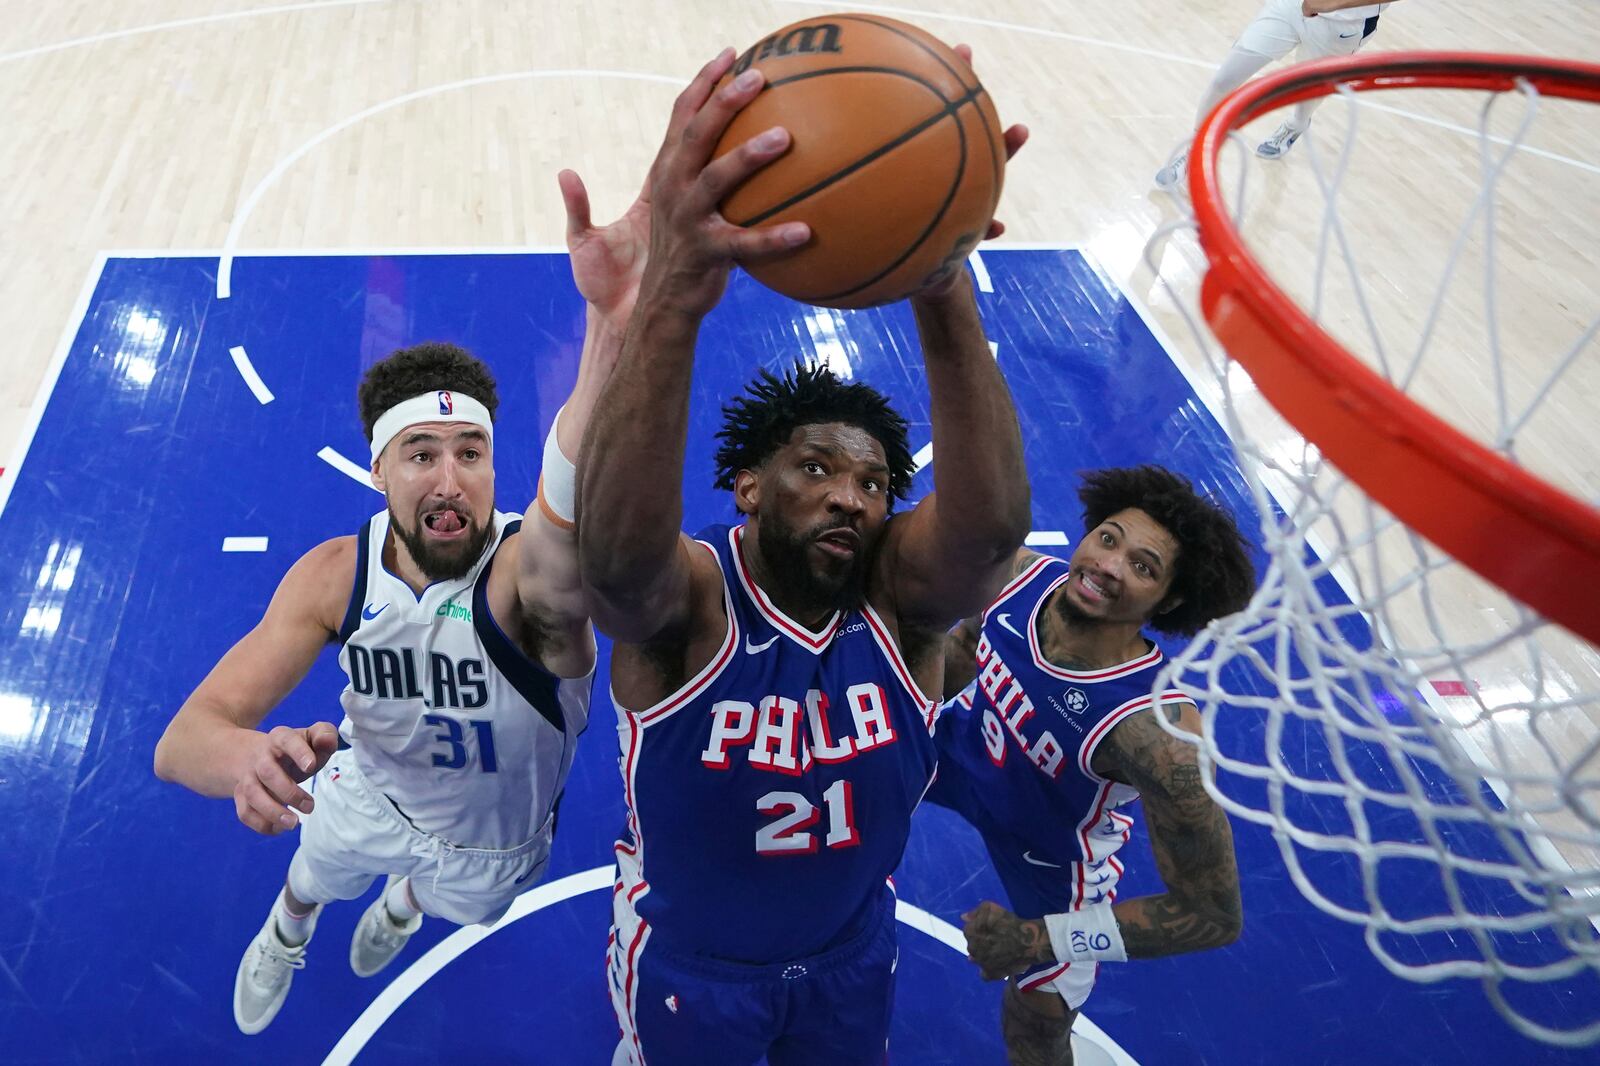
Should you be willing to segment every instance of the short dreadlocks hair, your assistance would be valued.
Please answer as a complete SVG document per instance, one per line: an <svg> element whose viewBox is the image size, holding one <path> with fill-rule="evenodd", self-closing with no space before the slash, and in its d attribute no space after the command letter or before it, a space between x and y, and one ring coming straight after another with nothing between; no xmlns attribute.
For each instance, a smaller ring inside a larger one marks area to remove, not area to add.
<svg viewBox="0 0 1600 1066"><path fill-rule="evenodd" d="M862 383L844 383L825 367L797 363L780 378L763 368L755 382L723 407L723 426L715 436L722 442L716 454L717 474L715 487L732 491L738 470L757 469L790 440L795 430L802 426L836 422L856 426L873 436L882 446L889 471L889 506L907 495L914 468L908 444L906 423L879 391Z"/></svg>
<svg viewBox="0 0 1600 1066"><path fill-rule="evenodd" d="M1212 499L1199 496L1187 478L1159 466L1145 465L1136 467L1103 469L1084 473L1078 494L1084 508L1085 532L1092 531L1112 515L1129 508L1141 509L1171 534L1180 546L1170 593L1183 598L1176 608L1158 615L1149 623L1155 630L1187 636L1197 632L1212 620L1242 610L1254 592L1255 578L1245 542L1232 516Z"/></svg>
<svg viewBox="0 0 1600 1066"><path fill-rule="evenodd" d="M441 342L427 342L396 351L368 368L361 381L358 392L359 409L365 435L370 443L376 421L391 407L412 397L436 390L447 390L469 396L483 404L493 419L498 408L498 394L495 379L486 365L460 346Z"/></svg>

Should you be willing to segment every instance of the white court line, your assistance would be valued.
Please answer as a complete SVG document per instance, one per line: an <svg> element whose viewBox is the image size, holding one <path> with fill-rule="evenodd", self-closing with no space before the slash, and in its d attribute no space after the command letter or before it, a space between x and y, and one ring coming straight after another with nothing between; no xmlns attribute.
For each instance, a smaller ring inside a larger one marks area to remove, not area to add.
<svg viewBox="0 0 1600 1066"><path fill-rule="evenodd" d="M610 889L614 882L614 867L598 867L536 887L516 899L504 917L492 927L468 926L457 929L409 966L376 996L323 1060L323 1066L349 1066L371 1038L405 1001L453 960L488 937L549 906L586 893ZM966 957L965 935L949 923L905 901L897 900L896 917L899 922L927 935ZM1081 1013L1074 1026L1074 1033L1097 1044L1117 1066L1138 1066L1137 1062Z"/></svg>
<svg viewBox="0 0 1600 1066"><path fill-rule="evenodd" d="M980 292L990 293L994 291L990 276L978 250L975 249L970 255L968 261L973 272Z"/></svg>
<svg viewBox="0 0 1600 1066"><path fill-rule="evenodd" d="M268 549L269 538L264 536L230 536L224 538L221 550L226 553L235 552L264 552Z"/></svg>
<svg viewBox="0 0 1600 1066"><path fill-rule="evenodd" d="M1212 70L1216 69L1216 64L1172 53L1140 47L1123 43L1020 24L974 17L955 15L945 12L891 6L854 3L838 4L818 3L813 0L773 0L778 3L799 4L810 7L841 8L846 11L858 11L907 16L913 19L932 19L1018 32L1074 42Z"/></svg>
<svg viewBox="0 0 1600 1066"><path fill-rule="evenodd" d="M52 360L41 380L32 404L26 415L26 424L17 439L12 460L0 476L0 516L4 512L49 400L53 393L73 343L86 316L90 302L107 262L107 256L104 252L97 254L87 274L59 340Z"/></svg>
<svg viewBox="0 0 1600 1066"><path fill-rule="evenodd" d="M438 94L478 86L522 80L598 77L661 83L678 87L686 82L682 77L621 71L584 69L522 71L457 80L403 94L367 108L324 129L281 158L272 169L251 191L233 218L225 238L217 276L217 297L226 300L231 294L231 274L235 248L242 230L263 194L297 161L323 142L359 122L388 110Z"/></svg>
<svg viewBox="0 0 1600 1066"><path fill-rule="evenodd" d="M1046 531L1042 530L1029 533L1025 539L1025 546L1063 546L1070 545L1071 540L1065 531Z"/></svg>
<svg viewBox="0 0 1600 1066"><path fill-rule="evenodd" d="M816 0L773 0L780 3L907 16L916 19L934 19L1069 41L1090 46L1129 53L1213 71L1218 69L1218 64L1171 53L1129 45L1118 42L1021 24L927 10L850 2L843 4L821 3ZM1478 131L1386 105L1368 104L1373 108L1478 139ZM1600 173L1600 166L1550 151L1521 146L1520 150L1595 173ZM1491 135L1488 140L1503 146L1510 146L1510 140Z"/></svg>
<svg viewBox="0 0 1600 1066"><path fill-rule="evenodd" d="M187 18L87 36L6 54L0 54L0 63L27 58L105 41L201 24L305 10L385 3L390 0L329 0L321 3L304 3Z"/></svg>
<svg viewBox="0 0 1600 1066"><path fill-rule="evenodd" d="M345 457L329 446L323 446L316 455L335 469L368 488L377 491L371 480L371 473L369 468L361 466Z"/></svg>
<svg viewBox="0 0 1600 1066"><path fill-rule="evenodd" d="M273 401L274 395L259 376L242 345L236 345L230 348L230 355L237 370L260 404L264 405Z"/></svg>

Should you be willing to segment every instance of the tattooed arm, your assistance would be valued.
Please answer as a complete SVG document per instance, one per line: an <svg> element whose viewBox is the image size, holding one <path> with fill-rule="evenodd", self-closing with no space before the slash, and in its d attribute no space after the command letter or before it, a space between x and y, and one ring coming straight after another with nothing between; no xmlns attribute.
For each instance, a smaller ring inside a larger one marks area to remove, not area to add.
<svg viewBox="0 0 1600 1066"><path fill-rule="evenodd" d="M1129 958L1157 957L1224 946L1236 940L1242 927L1242 906L1231 832L1226 816L1205 791L1194 747L1167 733L1149 712L1140 712L1117 724L1093 756L1095 772L1139 789L1158 869L1168 889L1165 893L1118 902L1112 910ZM1024 920L990 901L964 916L970 958L979 965L985 980L1001 978L1056 959L1043 919ZM1169 719L1190 732L1199 732L1198 713L1191 704L1163 707Z"/></svg>
<svg viewBox="0 0 1600 1066"><path fill-rule="evenodd" d="M1129 958L1162 956L1219 947L1235 942L1242 928L1242 903L1231 829L1225 814L1205 790L1195 746L1171 735L1156 721L1154 711L1133 714L1113 728L1092 760L1095 772L1139 789L1157 865L1168 891L1119 903L1113 909ZM1163 706L1170 721L1192 734L1200 731L1199 713L1191 703Z"/></svg>

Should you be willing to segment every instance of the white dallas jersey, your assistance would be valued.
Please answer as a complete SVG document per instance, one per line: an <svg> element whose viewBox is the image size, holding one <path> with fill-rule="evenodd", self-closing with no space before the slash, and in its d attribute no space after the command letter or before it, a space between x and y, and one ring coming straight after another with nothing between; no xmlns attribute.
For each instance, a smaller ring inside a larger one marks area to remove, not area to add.
<svg viewBox="0 0 1600 1066"><path fill-rule="evenodd" d="M1324 13L1317 16L1335 21L1362 22L1371 17L1379 15L1389 4L1385 3L1373 3Z"/></svg>
<svg viewBox="0 0 1600 1066"><path fill-rule="evenodd" d="M586 727L592 678L560 679L526 657L492 617L486 597L489 577L499 546L522 525L520 514L494 512L494 532L481 558L463 578L430 584L420 596L384 567L383 552L390 522L387 510L370 518L359 535L354 587L340 631L340 664L349 679L340 699L346 715L340 730L369 782L388 797L415 826L465 848L514 848L536 835L554 809L573 760L577 738Z"/></svg>

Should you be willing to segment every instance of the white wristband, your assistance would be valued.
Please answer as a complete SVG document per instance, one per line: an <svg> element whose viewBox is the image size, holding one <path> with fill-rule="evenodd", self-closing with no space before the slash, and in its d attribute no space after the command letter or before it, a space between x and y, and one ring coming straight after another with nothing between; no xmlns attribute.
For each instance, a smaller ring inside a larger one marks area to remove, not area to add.
<svg viewBox="0 0 1600 1066"><path fill-rule="evenodd" d="M538 501L544 513L556 524L569 529L575 527L576 465L562 452L558 440L558 427L563 407L557 413L545 442L541 474L538 489Z"/></svg>
<svg viewBox="0 0 1600 1066"><path fill-rule="evenodd" d="M1058 961L1069 963L1096 961L1127 961L1127 956L1123 938L1109 902L1103 902L1073 912L1048 915L1044 919L1054 953Z"/></svg>

